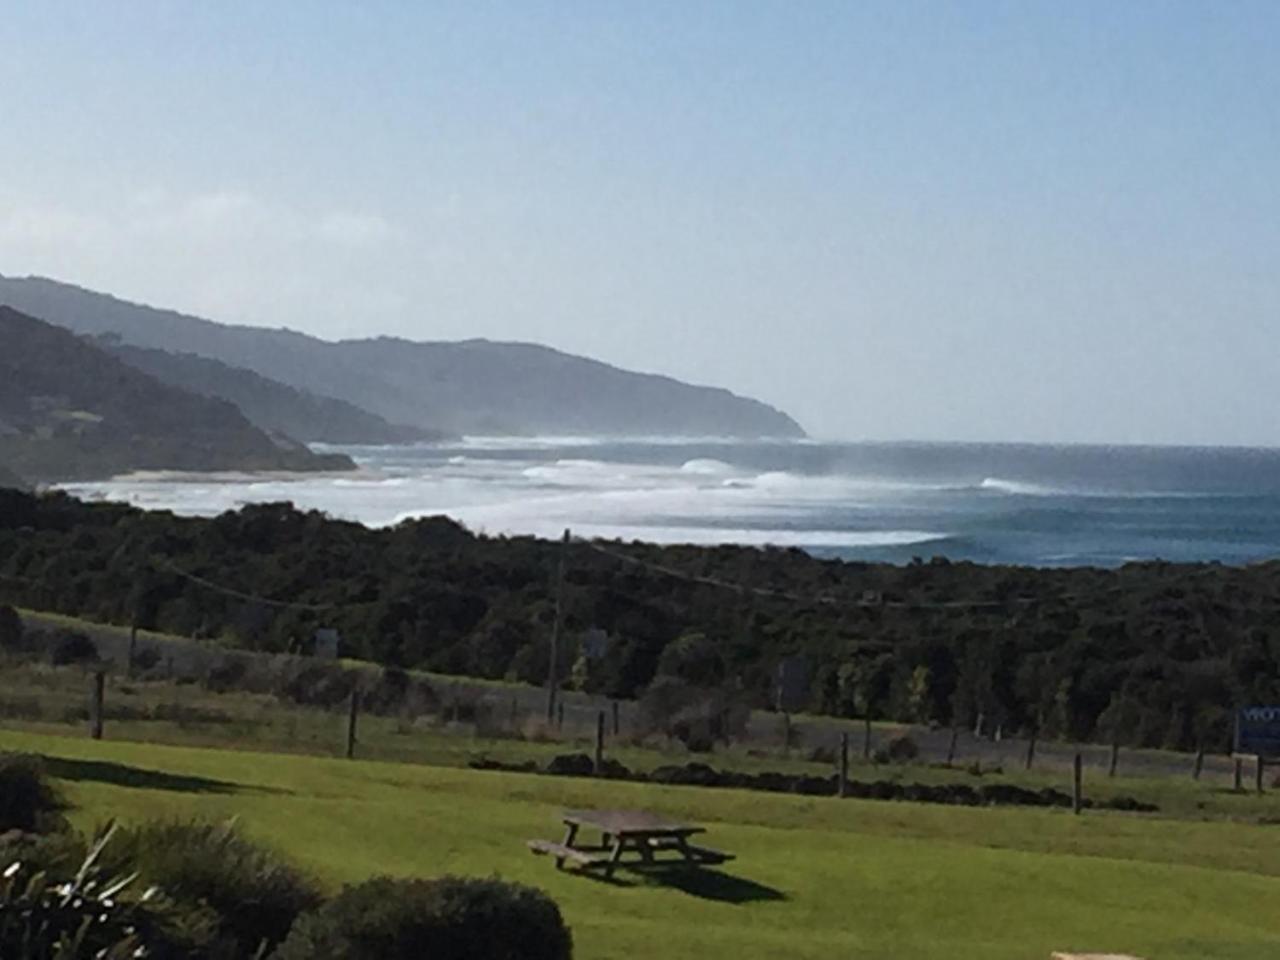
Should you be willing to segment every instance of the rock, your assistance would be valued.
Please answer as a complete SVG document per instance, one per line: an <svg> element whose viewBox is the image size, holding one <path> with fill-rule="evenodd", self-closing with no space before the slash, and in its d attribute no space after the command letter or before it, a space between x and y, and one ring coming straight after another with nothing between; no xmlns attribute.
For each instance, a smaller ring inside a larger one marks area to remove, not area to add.
<svg viewBox="0 0 1280 960"><path fill-rule="evenodd" d="M692 762L681 766L666 766L657 768L651 772L649 778L651 782L678 785L709 786L722 786L721 775L713 768L705 764Z"/></svg>
<svg viewBox="0 0 1280 960"><path fill-rule="evenodd" d="M566 776L591 776L594 772L594 762L591 757L585 754L566 754L555 756L547 765L546 770L547 774Z"/></svg>
<svg viewBox="0 0 1280 960"><path fill-rule="evenodd" d="M599 775L607 779L626 780L632 778L632 773L627 767L616 760L607 757L603 759L602 768Z"/></svg>

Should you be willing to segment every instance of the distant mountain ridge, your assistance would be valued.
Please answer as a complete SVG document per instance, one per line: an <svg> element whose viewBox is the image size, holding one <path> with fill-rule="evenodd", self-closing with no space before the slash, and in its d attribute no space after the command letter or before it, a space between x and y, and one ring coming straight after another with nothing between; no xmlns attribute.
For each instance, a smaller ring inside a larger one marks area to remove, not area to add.
<svg viewBox="0 0 1280 960"><path fill-rule="evenodd" d="M102 336L98 344L129 365L173 386L232 402L257 426L273 434L282 434L301 441L337 444L396 444L447 438L442 432L397 425L342 400L321 396L274 381L252 371L231 366L213 358L126 345Z"/></svg>
<svg viewBox="0 0 1280 960"><path fill-rule="evenodd" d="M291 470L351 469L354 465L344 456L318 456L294 440L271 437L250 423L232 403L177 389L129 366L81 336L0 305L0 463L5 471L27 481L55 481L99 478L134 470Z"/></svg>
<svg viewBox="0 0 1280 960"><path fill-rule="evenodd" d="M205 319L128 302L49 279L0 277L0 300L85 335L119 334L124 344L210 358L324 397L336 397L396 424L459 433L800 437L805 433L796 421L777 409L722 389L690 385L669 377L632 372L539 345L472 340L457 342L422 342L385 338L330 342L290 330L224 325Z"/></svg>

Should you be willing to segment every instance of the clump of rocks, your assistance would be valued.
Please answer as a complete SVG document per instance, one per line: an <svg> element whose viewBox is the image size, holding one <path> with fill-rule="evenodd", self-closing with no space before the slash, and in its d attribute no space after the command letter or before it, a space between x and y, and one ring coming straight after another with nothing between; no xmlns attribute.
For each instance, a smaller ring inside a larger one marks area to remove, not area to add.
<svg viewBox="0 0 1280 960"><path fill-rule="evenodd" d="M976 787L962 783L940 784L904 783L882 779L873 781L849 780L846 785L846 796L859 799L892 800L960 806L994 806L1071 807L1071 795L1050 786L1037 790L1006 783L987 783ZM835 796L838 791L838 777L772 772L749 773L717 769L703 762L660 766L647 773L631 770L616 760L606 759L598 776L609 779L670 785L728 788L817 796ZM585 753L556 755L541 768L536 762L506 763L484 757L473 759L469 765L474 769L579 777L596 777L594 760ZM1159 806L1128 796L1116 796L1099 801L1084 799L1085 808L1109 809L1133 812L1157 812Z"/></svg>

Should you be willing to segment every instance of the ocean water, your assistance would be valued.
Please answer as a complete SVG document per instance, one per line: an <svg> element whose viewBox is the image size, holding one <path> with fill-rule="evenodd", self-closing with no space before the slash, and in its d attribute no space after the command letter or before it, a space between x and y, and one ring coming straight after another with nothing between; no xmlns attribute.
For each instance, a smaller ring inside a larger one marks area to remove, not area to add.
<svg viewBox="0 0 1280 960"><path fill-rule="evenodd" d="M376 526L424 515L448 514L477 532L558 536L568 527L581 536L698 544L735 543L800 547L818 555L895 562L938 556L994 563L1114 566L1133 560L1250 562L1280 556L1280 450L1242 449L886 443L759 442L657 439L611 440L564 438L471 438L451 444L404 447L324 447L351 454L364 469L358 474L292 477L136 475L107 482L67 485L71 493L208 516L251 502L284 500Z"/></svg>

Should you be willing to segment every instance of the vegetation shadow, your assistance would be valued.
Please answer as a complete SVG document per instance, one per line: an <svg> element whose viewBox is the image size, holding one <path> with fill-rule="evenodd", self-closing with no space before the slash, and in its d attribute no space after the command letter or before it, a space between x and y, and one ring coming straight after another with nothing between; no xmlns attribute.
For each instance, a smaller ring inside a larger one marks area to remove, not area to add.
<svg viewBox="0 0 1280 960"><path fill-rule="evenodd" d="M55 778L73 781L87 781L133 788L195 793L281 792L275 790L195 776L181 775L105 761L83 760L49 756L42 756L42 763L49 775Z"/></svg>
<svg viewBox="0 0 1280 960"><path fill-rule="evenodd" d="M654 881L662 885L671 887L698 898L733 904L784 901L788 899L786 894L775 888L716 870L684 866L650 874Z"/></svg>

